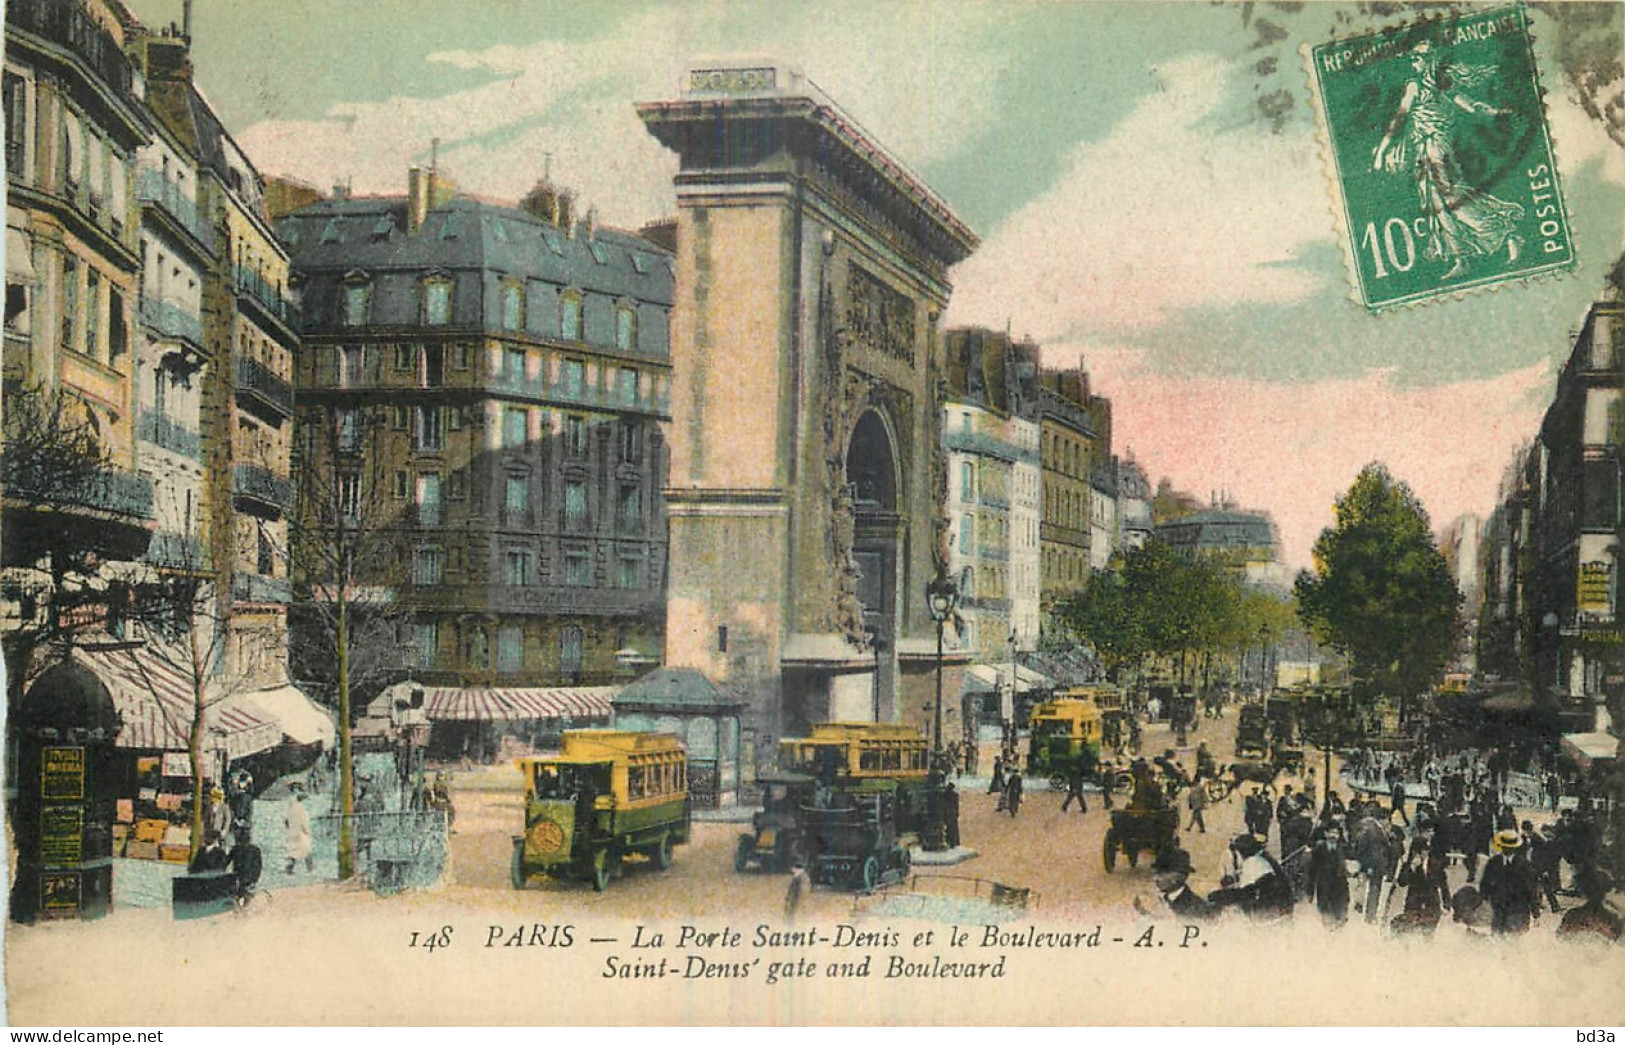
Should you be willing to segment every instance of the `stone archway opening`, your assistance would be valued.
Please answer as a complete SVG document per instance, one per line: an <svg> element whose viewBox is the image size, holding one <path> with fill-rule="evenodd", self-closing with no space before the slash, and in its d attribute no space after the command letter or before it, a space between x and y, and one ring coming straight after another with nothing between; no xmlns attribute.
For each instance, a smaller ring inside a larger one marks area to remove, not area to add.
<svg viewBox="0 0 1625 1045"><path fill-rule="evenodd" d="M899 570L903 541L903 522L897 508L898 490L904 488L895 439L883 413L871 407L859 417L849 442L844 475L854 503L854 558L859 569L858 596L875 663L870 706L861 717L872 721L893 721L896 717L896 672L899 625Z"/></svg>

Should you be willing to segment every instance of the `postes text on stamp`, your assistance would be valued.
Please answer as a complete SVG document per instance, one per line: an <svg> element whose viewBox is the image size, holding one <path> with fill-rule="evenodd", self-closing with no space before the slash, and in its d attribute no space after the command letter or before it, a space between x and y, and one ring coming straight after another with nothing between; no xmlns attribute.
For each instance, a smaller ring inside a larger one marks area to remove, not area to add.
<svg viewBox="0 0 1625 1045"><path fill-rule="evenodd" d="M1327 136L1349 264L1360 299L1374 311L1574 267L1575 253L1567 211L1561 194L1525 11L1521 5L1459 14L1315 46L1308 54L1322 129Z"/></svg>

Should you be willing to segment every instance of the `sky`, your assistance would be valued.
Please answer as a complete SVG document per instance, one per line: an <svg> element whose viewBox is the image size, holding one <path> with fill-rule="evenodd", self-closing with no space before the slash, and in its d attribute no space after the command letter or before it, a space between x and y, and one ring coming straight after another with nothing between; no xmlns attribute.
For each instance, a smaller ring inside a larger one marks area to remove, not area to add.
<svg viewBox="0 0 1625 1045"><path fill-rule="evenodd" d="M1314 537L1332 521L1333 502L1367 461L1382 460L1421 497L1437 528L1463 513L1487 514L1512 453L1535 434L1572 336L1625 246L1625 151L1584 108L1575 82L1592 56L1619 56L1622 5L1537 6L1530 12L1549 118L1580 261L1576 273L1374 316L1352 300L1300 47L1416 18L1400 4L739 3L380 0L376 2L195 0L193 32L197 82L262 171L365 193L404 193L406 168L427 161L436 137L439 161L467 192L514 200L548 169L609 223L632 227L674 213L674 159L641 127L633 103L676 97L685 62L714 55L761 54L794 63L931 186L982 236L981 249L955 269L948 323L989 325L1039 340L1051 365L1086 365L1098 392L1113 399L1116 450L1200 498L1216 492L1276 517L1289 567L1308 566ZM150 26L180 20L181 0L128 0Z"/></svg>

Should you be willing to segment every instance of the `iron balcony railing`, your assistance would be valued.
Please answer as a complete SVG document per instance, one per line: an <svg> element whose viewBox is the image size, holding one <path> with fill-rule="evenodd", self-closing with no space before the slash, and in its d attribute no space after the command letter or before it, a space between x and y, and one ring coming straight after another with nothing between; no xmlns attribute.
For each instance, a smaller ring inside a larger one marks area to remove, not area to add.
<svg viewBox="0 0 1625 1045"><path fill-rule="evenodd" d="M285 416L292 416L293 396L291 385L257 360L238 358L235 362L236 390L256 394Z"/></svg>
<svg viewBox="0 0 1625 1045"><path fill-rule="evenodd" d="M169 214L183 227L199 240L211 254L216 250L214 231L201 217L194 201L183 194L175 183L163 177L162 172L151 169L141 169L137 177L137 194L139 199L156 205Z"/></svg>
<svg viewBox="0 0 1625 1045"><path fill-rule="evenodd" d="M249 296L291 328L297 331L300 321L298 309L294 302L284 294L280 288L274 287L255 271L238 266L235 271L236 286L239 294Z"/></svg>
<svg viewBox="0 0 1625 1045"><path fill-rule="evenodd" d="M175 453L194 459L201 459L201 442L199 433L186 427L164 415L148 410L140 415L137 426L138 438Z"/></svg>
<svg viewBox="0 0 1625 1045"><path fill-rule="evenodd" d="M132 95L133 74L131 65L113 37L103 29L81 4L70 0L7 0L5 17L8 26L36 35L51 43L65 48L79 58L122 99L128 101Z"/></svg>
<svg viewBox="0 0 1625 1045"><path fill-rule="evenodd" d="M140 298L140 313L144 322L162 337L186 339L199 349L203 348L203 328L201 318L174 304L144 295Z"/></svg>
<svg viewBox="0 0 1625 1045"><path fill-rule="evenodd" d="M143 560L155 566L181 569L200 570L207 567L208 561L201 541L195 537L177 533L159 532L154 534Z"/></svg>
<svg viewBox="0 0 1625 1045"><path fill-rule="evenodd" d="M76 477L48 475L12 477L8 494L37 504L88 509L145 520L154 519L152 481L145 476L121 471L102 470Z"/></svg>
<svg viewBox="0 0 1625 1045"><path fill-rule="evenodd" d="M292 593L290 584L287 580L263 576L258 574L239 572L232 575L231 587L233 598L242 601L260 603L287 603L291 601Z"/></svg>
<svg viewBox="0 0 1625 1045"><path fill-rule="evenodd" d="M233 470L233 492L239 496L250 498L280 509L287 509L293 504L293 485L290 480L275 475L266 469L251 465L234 465Z"/></svg>
<svg viewBox="0 0 1625 1045"><path fill-rule="evenodd" d="M613 387L604 391L582 384L572 387L562 380L549 382L540 376L533 379L507 368L501 368L492 373L487 385L495 390L565 401L587 407L611 411L625 411L663 415L669 414L669 397L663 395L657 396L644 389L638 397L627 396L623 390Z"/></svg>

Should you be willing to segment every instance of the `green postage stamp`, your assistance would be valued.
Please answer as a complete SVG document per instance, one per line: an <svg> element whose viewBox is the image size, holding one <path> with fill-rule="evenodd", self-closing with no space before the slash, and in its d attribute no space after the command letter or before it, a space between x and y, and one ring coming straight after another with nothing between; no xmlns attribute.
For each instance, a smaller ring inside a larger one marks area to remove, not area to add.
<svg viewBox="0 0 1625 1045"><path fill-rule="evenodd" d="M1576 254L1558 178L1525 10L1519 5L1453 15L1319 45L1309 51L1311 77L1333 170L1350 273L1361 302L1374 311L1574 267Z"/></svg>

